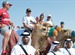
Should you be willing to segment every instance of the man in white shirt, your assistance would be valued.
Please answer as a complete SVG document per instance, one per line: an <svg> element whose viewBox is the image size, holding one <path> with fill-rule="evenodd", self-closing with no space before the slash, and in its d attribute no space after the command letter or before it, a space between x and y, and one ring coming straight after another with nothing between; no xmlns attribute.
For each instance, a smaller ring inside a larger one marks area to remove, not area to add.
<svg viewBox="0 0 75 55"><path fill-rule="evenodd" d="M31 16L31 10L32 9L28 8L26 10L26 15L23 19L23 25L25 28L25 29L30 31L31 33L34 27L34 23L36 23L36 19L35 21L34 17Z"/></svg>
<svg viewBox="0 0 75 55"><path fill-rule="evenodd" d="M58 49L65 55L75 55L75 49L73 48L73 44L71 40L72 39L66 39L64 44L64 48L63 48Z"/></svg>
<svg viewBox="0 0 75 55"><path fill-rule="evenodd" d="M21 41L22 39L22 43L20 44L15 45L12 50L11 55L38 55L39 54L37 50L36 52L36 49L33 47L29 45L28 46L29 39L28 35L29 37L30 33L26 31L27 32L25 32L21 34L22 38Z"/></svg>
<svg viewBox="0 0 75 55"><path fill-rule="evenodd" d="M53 26L53 24L51 20L51 15L48 15L46 21L46 23L52 24L50 25Z"/></svg>
<svg viewBox="0 0 75 55"><path fill-rule="evenodd" d="M59 51L59 42L58 41L54 41L53 43L52 41L51 47L48 53L46 54L49 55L65 55Z"/></svg>
<svg viewBox="0 0 75 55"><path fill-rule="evenodd" d="M24 29L30 31L30 33L32 33L32 31L34 28L34 23L36 23L36 19L35 21L34 17L31 16L31 10L32 9L28 8L26 10L26 15L23 19L23 26L26 28ZM29 45L31 45L31 36L30 34L30 38Z"/></svg>

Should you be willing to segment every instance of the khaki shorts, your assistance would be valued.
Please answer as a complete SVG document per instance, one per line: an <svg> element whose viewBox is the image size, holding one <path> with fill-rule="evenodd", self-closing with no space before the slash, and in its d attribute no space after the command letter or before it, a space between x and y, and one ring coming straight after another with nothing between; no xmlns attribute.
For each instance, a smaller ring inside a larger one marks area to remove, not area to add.
<svg viewBox="0 0 75 55"><path fill-rule="evenodd" d="M3 36L5 32L10 32L9 27L10 26L6 26L2 28L0 28L0 32Z"/></svg>

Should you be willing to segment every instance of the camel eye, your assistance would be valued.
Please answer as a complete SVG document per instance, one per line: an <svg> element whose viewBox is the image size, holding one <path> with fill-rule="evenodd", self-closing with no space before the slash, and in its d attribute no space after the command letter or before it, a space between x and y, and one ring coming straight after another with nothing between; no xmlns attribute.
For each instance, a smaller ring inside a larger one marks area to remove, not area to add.
<svg viewBox="0 0 75 55"><path fill-rule="evenodd" d="M46 28L42 28L42 30L46 30Z"/></svg>

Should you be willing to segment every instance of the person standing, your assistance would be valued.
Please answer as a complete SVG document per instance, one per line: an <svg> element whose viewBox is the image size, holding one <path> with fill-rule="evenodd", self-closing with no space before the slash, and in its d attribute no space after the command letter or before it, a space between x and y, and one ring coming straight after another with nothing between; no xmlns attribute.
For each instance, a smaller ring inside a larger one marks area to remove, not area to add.
<svg viewBox="0 0 75 55"><path fill-rule="evenodd" d="M30 40L28 36L30 36L30 33L27 31L26 31L22 33L21 36L22 38L21 39L22 43L20 44L15 45L12 50L11 55L38 55L39 54L38 49L36 52L36 50L33 46L29 45L28 44L29 40Z"/></svg>
<svg viewBox="0 0 75 55"><path fill-rule="evenodd" d="M8 44L9 39L10 35L9 25L14 26L10 19L9 14L7 11L9 10L12 5L12 4L6 1L3 1L2 6L4 8L0 9L0 32L4 37L2 47L2 55L5 55L6 51L6 47Z"/></svg>
<svg viewBox="0 0 75 55"><path fill-rule="evenodd" d="M52 42L51 47L48 53L46 54L49 55L65 55L59 51L59 44L61 44L57 41L53 41L55 42Z"/></svg>
<svg viewBox="0 0 75 55"><path fill-rule="evenodd" d="M75 49L73 48L73 44L71 39L66 39L64 43L64 47L59 49L60 51L61 52L65 55L75 55Z"/></svg>

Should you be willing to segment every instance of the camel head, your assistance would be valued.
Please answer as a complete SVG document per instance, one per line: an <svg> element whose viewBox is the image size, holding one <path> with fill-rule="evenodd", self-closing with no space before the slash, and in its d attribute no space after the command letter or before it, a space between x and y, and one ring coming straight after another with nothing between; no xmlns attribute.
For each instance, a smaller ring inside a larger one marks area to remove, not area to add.
<svg viewBox="0 0 75 55"><path fill-rule="evenodd" d="M47 27L44 26L39 24L36 24L35 28L34 28L33 32L37 34L35 35L42 36L46 36L47 32L48 32Z"/></svg>

